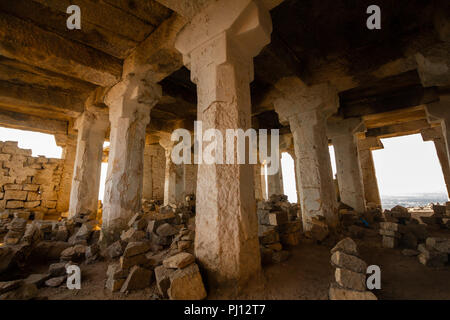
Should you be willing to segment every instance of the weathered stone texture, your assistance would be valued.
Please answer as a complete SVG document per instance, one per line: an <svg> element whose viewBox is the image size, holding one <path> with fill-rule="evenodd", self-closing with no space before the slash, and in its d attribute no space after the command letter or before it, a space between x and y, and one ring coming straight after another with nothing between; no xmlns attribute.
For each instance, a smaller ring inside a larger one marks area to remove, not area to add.
<svg viewBox="0 0 450 320"><path fill-rule="evenodd" d="M35 212L41 212L51 214L55 214L58 200L58 191L60 186L64 163L64 160L58 159L48 159L44 157L31 157L31 150L26 150L18 148L17 142L0 142L0 161L2 164L2 169L0 169L0 187L2 191L0 194L0 210L9 209L24 209Z"/></svg>

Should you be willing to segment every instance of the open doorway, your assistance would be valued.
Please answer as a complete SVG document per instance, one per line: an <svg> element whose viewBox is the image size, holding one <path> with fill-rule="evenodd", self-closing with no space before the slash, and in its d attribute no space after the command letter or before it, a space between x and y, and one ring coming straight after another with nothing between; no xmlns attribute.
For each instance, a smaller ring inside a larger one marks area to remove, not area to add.
<svg viewBox="0 0 450 320"><path fill-rule="evenodd" d="M448 199L447 191L441 166L437 156L435 147L433 142L424 142L419 134L383 139L381 139L385 149L373 150L373 157L383 209L389 209L396 205L401 205L407 207L411 207L424 206L430 203L445 203Z"/></svg>
<svg viewBox="0 0 450 320"><path fill-rule="evenodd" d="M285 195L287 195L289 202L293 203L297 203L298 199L296 189L295 167L293 159L289 153L285 152L286 153L282 153L281 163L281 167L283 179L283 186Z"/></svg>

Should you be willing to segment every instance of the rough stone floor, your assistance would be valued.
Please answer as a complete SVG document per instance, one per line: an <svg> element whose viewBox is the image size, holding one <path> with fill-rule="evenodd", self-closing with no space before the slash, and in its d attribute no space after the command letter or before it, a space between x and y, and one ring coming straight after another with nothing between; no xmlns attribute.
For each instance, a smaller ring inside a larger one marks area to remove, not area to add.
<svg viewBox="0 0 450 320"><path fill-rule="evenodd" d="M381 247L380 236L361 240L356 240L361 256L368 264L376 264L381 267L382 289L375 292L379 300L406 299L436 299L443 300L450 299L450 291L448 287L450 280L450 267L434 268L426 267L418 262L417 257L409 257L402 255L401 249L389 249ZM296 247L291 249L291 256L287 261L264 267L266 282L264 290L236 297L240 299L305 299L309 300L328 299L328 288L333 279L333 268L330 264L330 248L326 246L306 243L302 243ZM112 293L104 288L105 276L109 262L97 262L83 267L83 282L82 289L78 291L71 291L65 288L44 288L39 291L39 298L71 300L69 299L108 299L112 300L121 299L139 300L144 299L151 299L156 289L154 285L150 288L133 292L127 295L119 293ZM49 263L41 266L37 265L32 266L33 272L46 272ZM222 297L209 297L219 299Z"/></svg>

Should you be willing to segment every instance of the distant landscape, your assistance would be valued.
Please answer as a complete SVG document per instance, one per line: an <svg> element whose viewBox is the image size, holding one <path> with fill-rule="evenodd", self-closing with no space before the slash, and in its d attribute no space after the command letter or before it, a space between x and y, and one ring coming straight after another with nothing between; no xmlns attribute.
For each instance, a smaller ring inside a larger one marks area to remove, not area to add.
<svg viewBox="0 0 450 320"><path fill-rule="evenodd" d="M390 209L396 205L400 205L406 207L420 207L425 206L431 203L435 204L439 203L444 205L448 200L447 194L443 193L418 193L420 194L396 195L381 195L383 209Z"/></svg>

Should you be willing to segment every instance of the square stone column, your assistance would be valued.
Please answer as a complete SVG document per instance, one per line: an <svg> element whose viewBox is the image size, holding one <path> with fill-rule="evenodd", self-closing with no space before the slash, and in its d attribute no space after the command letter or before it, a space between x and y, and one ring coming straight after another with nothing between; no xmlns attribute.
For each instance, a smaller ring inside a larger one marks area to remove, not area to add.
<svg viewBox="0 0 450 320"><path fill-rule="evenodd" d="M108 114L108 109L97 107L90 105L86 109L84 113L76 120L75 127L78 131L78 138L71 190L69 212L69 219L80 213L88 213L96 217L98 209L98 198L100 183L102 156L103 158L103 146L109 125Z"/></svg>
<svg viewBox="0 0 450 320"><path fill-rule="evenodd" d="M262 187L262 178L264 177L262 174L262 168L261 164L257 163L258 164L254 164L254 178L255 194L255 198L257 201L264 200L264 197Z"/></svg>
<svg viewBox="0 0 450 320"><path fill-rule="evenodd" d="M278 155L279 169L275 174L267 176L268 188L268 195L269 199L271 195L284 195L283 178L281 166L281 152L279 152Z"/></svg>
<svg viewBox="0 0 450 320"><path fill-rule="evenodd" d="M144 76L137 74L129 76L110 89L105 98L105 102L109 107L109 112L111 124L110 143L110 149L104 199L102 234L107 243L118 238L122 230L126 228L129 220L135 213L141 210L141 205L143 182L143 169L146 128L150 120L150 113L152 108L159 100L162 94L161 87L154 83L147 81Z"/></svg>
<svg viewBox="0 0 450 320"><path fill-rule="evenodd" d="M148 200L152 200L153 198L153 178L152 161L151 150L152 146L150 144L146 143L144 149L143 175L143 189L142 198Z"/></svg>
<svg viewBox="0 0 450 320"><path fill-rule="evenodd" d="M366 210L364 187L360 162L358 151L356 134L365 131L365 126L361 119L357 118L343 119L332 117L328 121L327 133L332 142L335 151L337 176L340 198L341 202L351 207L358 212L365 212Z"/></svg>
<svg viewBox="0 0 450 320"><path fill-rule="evenodd" d="M76 156L77 148L77 134L72 128L67 135L55 135L55 138L57 145L63 148L62 158L64 159L63 171L62 173L60 186L58 192L57 212L64 213L69 211L71 189Z"/></svg>
<svg viewBox="0 0 450 320"><path fill-rule="evenodd" d="M443 135L441 127L432 127L434 128L423 129L421 133L423 141L433 141L435 146L438 158L441 166L449 197L450 197L450 170L449 159L447 151L446 143Z"/></svg>
<svg viewBox="0 0 450 320"><path fill-rule="evenodd" d="M183 55L184 64L191 69L191 80L197 84L198 98L198 120L202 122L203 131L213 128L221 132L222 136L226 138L225 129L239 129L246 130L251 127L251 112L250 83L253 79L253 59L269 41L272 28L270 14L259 1L243 0L219 0L212 3L194 17L190 24L180 33L176 42L176 47ZM253 164L209 164L203 163L199 165L197 181L195 254L201 266L206 272L208 281L214 289L227 287L240 291L251 278L259 275L261 268L254 189ZM203 151L209 145L203 142Z"/></svg>
<svg viewBox="0 0 450 320"><path fill-rule="evenodd" d="M172 160L172 152L175 142L170 140L170 137L160 139L160 145L164 148L165 152L165 169L164 192L164 205L177 204L183 202L184 190L184 164L176 165Z"/></svg>
<svg viewBox="0 0 450 320"><path fill-rule="evenodd" d="M298 78L286 78L279 81L277 88L280 92L280 97L275 100L275 109L279 116L281 122L289 124L293 136L296 164L299 177L300 203L301 202L304 231L309 231L311 227L311 218L318 216L324 216L330 228L338 225L337 205L333 180L331 163L328 146L328 139L326 133L326 118L338 110L338 98L337 91L326 83L310 87L306 87Z"/></svg>
<svg viewBox="0 0 450 320"><path fill-rule="evenodd" d="M361 166L363 182L364 186L364 191L367 207L370 203L377 207L381 208L382 206L376 174L375 168L374 164L372 151L374 150L383 149L384 147L382 143L379 138L373 137L368 137L364 139L358 139L358 144L359 158Z"/></svg>
<svg viewBox="0 0 450 320"><path fill-rule="evenodd" d="M441 95L439 102L432 103L427 105L426 108L428 120L431 124L432 123L440 124L448 155L450 155L450 95Z"/></svg>

